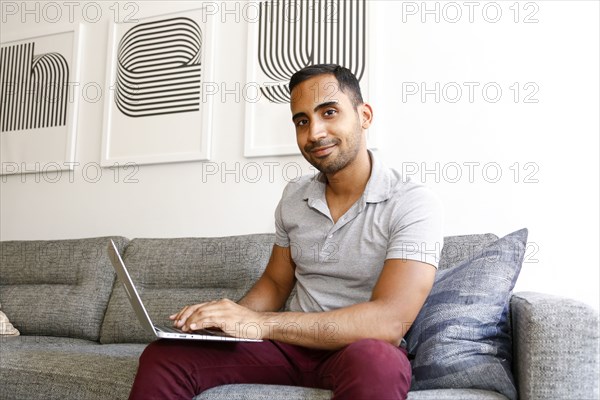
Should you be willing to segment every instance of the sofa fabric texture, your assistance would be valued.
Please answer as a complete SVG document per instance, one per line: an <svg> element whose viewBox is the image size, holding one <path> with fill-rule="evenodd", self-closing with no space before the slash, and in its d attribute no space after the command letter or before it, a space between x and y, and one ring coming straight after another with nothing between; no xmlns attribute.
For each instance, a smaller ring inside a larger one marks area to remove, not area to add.
<svg viewBox="0 0 600 400"><path fill-rule="evenodd" d="M332 392L327 390L274 385L263 385L237 384L235 385L227 385L221 386L208 390L202 394L195 397L194 400L271 400L275 399L296 400L331 400ZM406 400L506 400L506 397L498 393L483 390L463 389L439 389L441 390L410 391Z"/></svg>
<svg viewBox="0 0 600 400"><path fill-rule="evenodd" d="M43 335L98 340L101 326L115 278L114 271L106 252L106 244L109 238L89 238L85 239L47 241L8 241L0 243L0 302L5 313L22 335ZM112 237L121 252L127 243L127 239L122 237Z"/></svg>
<svg viewBox="0 0 600 400"><path fill-rule="evenodd" d="M133 379L137 370L137 359L146 345L140 344L124 344L102 345L97 342L72 338L40 336L19 336L18 340L0 339L1 356L0 365L0 399L87 399L91 400L110 399L127 399Z"/></svg>
<svg viewBox="0 0 600 400"><path fill-rule="evenodd" d="M512 296L511 303L513 326L513 344L515 373L518 383L520 399L600 399L599 385L598 349L599 343L598 312L577 301L547 294L528 292L521 292Z"/></svg>
<svg viewBox="0 0 600 400"><path fill-rule="evenodd" d="M0 400L33 399L127 399L137 369L139 356L152 336L142 332L105 253L109 237L73 240L0 242L0 303L22 336L0 336ZM135 239L113 237L152 317L158 323L168 322L167 316L185 304L227 296L237 301L261 274L268 260L274 238L273 233L219 238ZM598 396L598 316L596 311L579 302L533 293L517 293L511 297L513 367L520 399L590 399ZM306 400L329 399L332 393L321 389L257 385L227 385L214 388L197 396L195 400L285 398ZM473 258L477 251L497 239L494 235L466 235L446 238L440 262L440 272ZM503 394L489 390L462 388L411 390L408 400L433 400L508 399ZM34 310L42 306L50 315L43 315ZM34 323L27 318L30 312Z"/></svg>

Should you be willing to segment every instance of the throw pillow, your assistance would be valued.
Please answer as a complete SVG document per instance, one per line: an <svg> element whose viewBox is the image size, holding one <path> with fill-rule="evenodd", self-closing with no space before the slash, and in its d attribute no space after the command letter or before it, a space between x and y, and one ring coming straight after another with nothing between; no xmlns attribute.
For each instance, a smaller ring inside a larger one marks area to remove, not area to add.
<svg viewBox="0 0 600 400"><path fill-rule="evenodd" d="M1 311L0 312L0 335L12 336L16 336L20 335L20 333L10 322L7 316ZM1 304L0 307L1 309Z"/></svg>
<svg viewBox="0 0 600 400"><path fill-rule="evenodd" d="M470 388L496 391L513 400L518 397L511 371L512 351L510 331L509 304L511 293L522 266L528 234L527 229L521 229L493 242L454 267L437 272L432 290L406 337L408 352L415 357L412 361L413 377L411 390L421 390L441 388Z"/></svg>

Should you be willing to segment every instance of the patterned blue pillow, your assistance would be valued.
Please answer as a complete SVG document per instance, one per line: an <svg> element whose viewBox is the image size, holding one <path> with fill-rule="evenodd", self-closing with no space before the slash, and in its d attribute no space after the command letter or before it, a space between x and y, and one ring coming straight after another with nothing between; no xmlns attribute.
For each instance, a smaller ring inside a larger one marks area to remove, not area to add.
<svg viewBox="0 0 600 400"><path fill-rule="evenodd" d="M412 361L413 377L411 390L420 390L442 388L472 388L496 391L513 400L518 397L511 371L512 352L509 315L509 304L511 293L521 268L525 251L528 233L527 229L522 229L491 243L456 266L437 272L432 290L406 337L408 351L415 357Z"/></svg>

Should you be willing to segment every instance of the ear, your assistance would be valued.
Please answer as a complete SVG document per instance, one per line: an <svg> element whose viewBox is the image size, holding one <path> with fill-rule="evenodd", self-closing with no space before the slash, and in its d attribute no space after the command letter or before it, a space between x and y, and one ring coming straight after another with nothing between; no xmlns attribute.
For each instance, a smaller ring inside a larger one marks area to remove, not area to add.
<svg viewBox="0 0 600 400"><path fill-rule="evenodd" d="M363 104L359 106L359 117L361 120L361 125L363 129L368 129L372 122L373 118L373 112L372 108L369 104L365 103L363 103Z"/></svg>
<svg viewBox="0 0 600 400"><path fill-rule="evenodd" d="M371 122L373 122L373 109L369 104L365 103L364 103L359 106L358 107L358 115L360 119L361 125L363 129L368 129L370 125L371 127Z"/></svg>

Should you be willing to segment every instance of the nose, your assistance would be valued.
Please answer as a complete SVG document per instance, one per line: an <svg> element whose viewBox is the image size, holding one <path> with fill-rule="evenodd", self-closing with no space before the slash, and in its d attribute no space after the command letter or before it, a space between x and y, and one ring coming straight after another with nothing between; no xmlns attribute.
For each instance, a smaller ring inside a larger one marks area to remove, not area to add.
<svg viewBox="0 0 600 400"><path fill-rule="evenodd" d="M326 137L327 133L326 128L324 123L318 119L315 119L311 122L309 130L309 135L308 139L312 142L315 142L320 140Z"/></svg>

